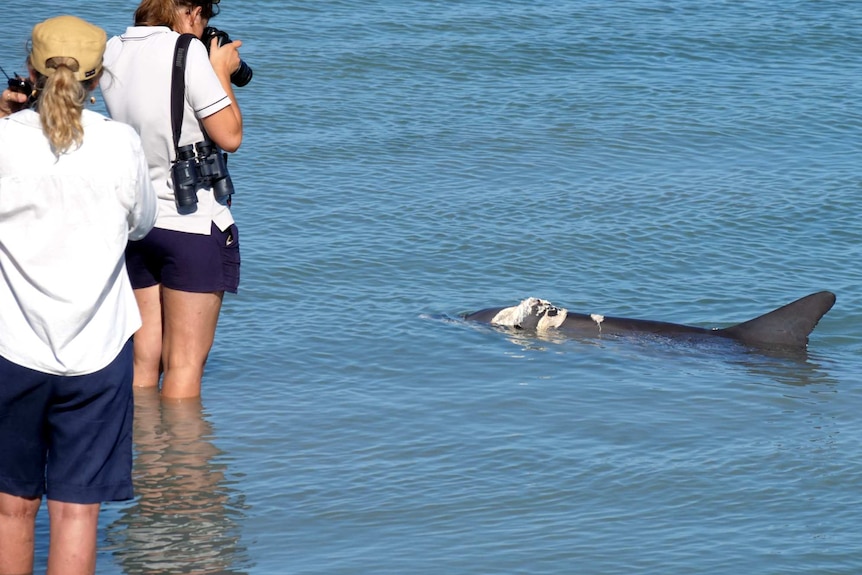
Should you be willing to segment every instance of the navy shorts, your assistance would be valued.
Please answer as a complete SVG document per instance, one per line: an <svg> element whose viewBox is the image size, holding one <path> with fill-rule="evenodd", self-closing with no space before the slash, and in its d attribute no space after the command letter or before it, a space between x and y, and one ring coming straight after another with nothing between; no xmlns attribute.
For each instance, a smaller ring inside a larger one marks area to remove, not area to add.
<svg viewBox="0 0 862 575"><path fill-rule="evenodd" d="M92 374L77 376L58 376L31 370L0 357L0 492L27 498L41 498L46 492L49 500L86 504L132 499L133 494L132 481L133 369L131 340L109 366Z"/></svg>
<svg viewBox="0 0 862 575"><path fill-rule="evenodd" d="M240 251L237 225L232 225L223 232L213 223L210 235L195 234L157 228L152 229L143 240L129 242L126 249L126 264L133 288L137 289L149 287L159 284L174 290L198 293L223 292L236 293L239 285Z"/></svg>

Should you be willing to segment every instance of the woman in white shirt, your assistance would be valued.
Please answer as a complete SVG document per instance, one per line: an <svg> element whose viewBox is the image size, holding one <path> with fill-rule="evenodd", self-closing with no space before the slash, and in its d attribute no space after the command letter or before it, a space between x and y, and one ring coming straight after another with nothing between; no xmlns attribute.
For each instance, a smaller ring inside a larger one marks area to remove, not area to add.
<svg viewBox="0 0 862 575"><path fill-rule="evenodd" d="M33 568L35 518L43 495L47 495L51 534L47 573L94 573L98 516L101 502L132 498L132 352L130 338L142 323L125 267L124 252L128 241L144 237L155 223L157 205L139 136L132 128L83 108L86 99L99 82L106 39L104 30L72 16L60 16L34 26L29 59L30 77L39 92L35 106L0 119L0 573L30 573Z"/></svg>
<svg viewBox="0 0 862 575"><path fill-rule="evenodd" d="M110 116L131 125L140 133L149 163L150 175L159 198L159 215L155 228L143 241L130 244L126 259L144 325L134 338L135 386L157 387L162 373L162 397L183 398L200 396L202 374L213 341L224 292L236 292L239 281L239 235L229 209L229 200L217 199L208 183L192 189L194 205L178 207L170 168L176 157L171 121L170 96L175 47L180 33L190 33L200 39L211 17L217 12L218 0L143 0L135 13L135 25L109 41L104 60L112 74L103 76L101 88ZM219 148L233 153L242 140L242 119L229 77L241 65L237 49L242 43L237 41L220 46L215 38L207 49L195 38L186 51L184 111L178 147L202 142L205 132Z"/></svg>

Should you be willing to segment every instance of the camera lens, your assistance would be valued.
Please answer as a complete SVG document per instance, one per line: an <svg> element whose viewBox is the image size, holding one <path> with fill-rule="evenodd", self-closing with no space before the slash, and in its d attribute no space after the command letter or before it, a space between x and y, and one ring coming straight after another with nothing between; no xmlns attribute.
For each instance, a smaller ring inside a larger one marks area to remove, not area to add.
<svg viewBox="0 0 862 575"><path fill-rule="evenodd" d="M240 62L240 66L230 77L232 83L238 87L242 87L246 85L251 81L253 74L251 67L241 60Z"/></svg>

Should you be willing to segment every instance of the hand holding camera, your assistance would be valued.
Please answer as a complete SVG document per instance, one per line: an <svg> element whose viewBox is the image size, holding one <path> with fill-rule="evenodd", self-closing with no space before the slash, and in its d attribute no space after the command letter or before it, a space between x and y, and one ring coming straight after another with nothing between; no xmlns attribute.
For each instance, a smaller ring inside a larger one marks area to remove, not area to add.
<svg viewBox="0 0 862 575"><path fill-rule="evenodd" d="M238 65L234 59L227 63L228 69L233 70L229 78L233 84L239 87L245 86L251 81L253 73L251 68L240 58L236 48L242 45L241 41L237 41L228 57L234 57L238 61ZM233 43L227 33L212 27L206 27L201 38L212 60L213 56L212 46L213 40L217 40L217 45L219 48ZM214 69L221 60L218 59L213 61Z"/></svg>

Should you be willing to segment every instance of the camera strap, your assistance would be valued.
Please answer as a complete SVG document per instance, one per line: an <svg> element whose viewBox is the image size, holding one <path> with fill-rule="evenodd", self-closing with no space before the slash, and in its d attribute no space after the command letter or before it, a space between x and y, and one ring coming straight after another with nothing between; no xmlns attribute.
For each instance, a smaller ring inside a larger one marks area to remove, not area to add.
<svg viewBox="0 0 862 575"><path fill-rule="evenodd" d="M178 39L175 48L173 64L171 87L171 118L172 130L175 153L178 153L178 145L181 133L184 112L185 82L184 78L189 44L196 37L191 34L181 34Z"/></svg>

